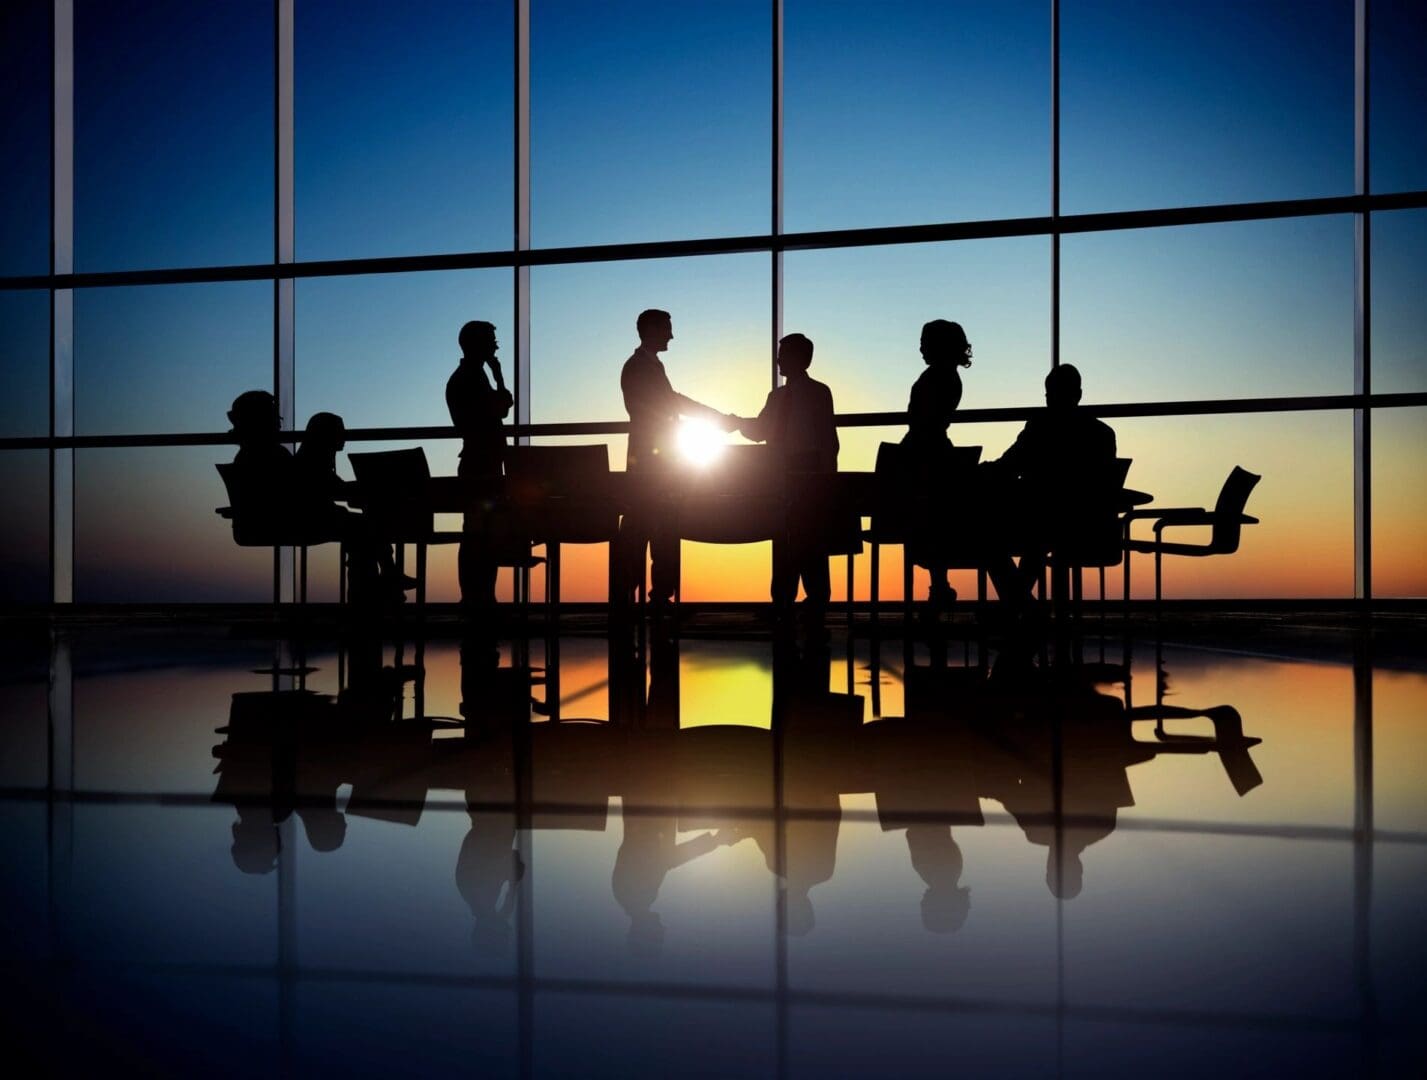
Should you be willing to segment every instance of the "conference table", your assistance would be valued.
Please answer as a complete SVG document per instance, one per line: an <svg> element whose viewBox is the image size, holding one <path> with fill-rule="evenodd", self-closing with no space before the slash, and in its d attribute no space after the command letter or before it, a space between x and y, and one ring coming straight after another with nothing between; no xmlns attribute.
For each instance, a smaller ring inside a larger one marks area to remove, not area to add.
<svg viewBox="0 0 1427 1080"><path fill-rule="evenodd" d="M852 593L852 561L865 538L876 544L877 539L861 530L862 519L872 517L885 503L885 485L874 471L852 471L802 476L771 468L766 446L737 447L724 467L688 468L665 474L653 498L658 502L661 526L674 529L681 540L709 543L751 543L778 539L787 529L789 499L806 498L810 487L818 492L824 520L835 522L831 554L847 555L848 602ZM580 543L614 539L617 517L650 496L648 476L613 470L582 480L578 493L542 499L523 508L538 519L559 522L563 517L602 511L610 525L587 533ZM457 476L431 477L428 495L434 513L466 514L483 495ZM531 530L530 541L545 544L558 599L559 532L551 530L547 538L539 527ZM1152 502L1150 493L1122 487L1115 508L1121 512ZM1064 575L1053 574L1055 599L1068 598Z"/></svg>

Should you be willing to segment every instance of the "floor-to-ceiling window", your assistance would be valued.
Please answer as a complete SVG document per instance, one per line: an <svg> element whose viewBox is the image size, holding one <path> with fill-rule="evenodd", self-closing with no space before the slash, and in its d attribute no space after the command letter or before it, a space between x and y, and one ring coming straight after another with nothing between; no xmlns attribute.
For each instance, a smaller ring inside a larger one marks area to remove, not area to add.
<svg viewBox="0 0 1427 1080"><path fill-rule="evenodd" d="M773 382L772 341L795 329L815 340L814 375L831 385L843 425L841 468L870 469L920 368L918 328L931 317L962 321L976 350L953 438L994 458L1013 438L1052 363L1074 362L1133 463L1129 482L1167 505L1209 505L1234 464L1264 475L1250 511L1262 519L1233 559L1171 563L1169 594L1206 597L1394 597L1426 594L1427 342L1427 153L1419 136L1427 35L1421 5L1387 0L1161 5L1108 0L852 3L794 0L588 4L550 0L404 5L297 0L210 4L24 0L5 6L0 86L8 191L0 211L0 582L5 602L268 600L275 586L272 553L236 548L219 516L226 407L245 388L273 389L294 430L319 409L345 416L353 449L422 444L436 473L454 471L456 442L401 430L442 426L459 325L476 317L495 323L527 440L606 441L619 468L625 438L581 428L624 418L617 382L641 308L671 310L677 334L666 360L676 387L727 412L755 413ZM758 599L767 548L688 548L686 597ZM602 553L570 553L564 596L603 598ZM434 563L433 598L455 598L454 559ZM333 583L320 556L312 593L327 596ZM884 563L885 593L901 587L895 556Z"/></svg>

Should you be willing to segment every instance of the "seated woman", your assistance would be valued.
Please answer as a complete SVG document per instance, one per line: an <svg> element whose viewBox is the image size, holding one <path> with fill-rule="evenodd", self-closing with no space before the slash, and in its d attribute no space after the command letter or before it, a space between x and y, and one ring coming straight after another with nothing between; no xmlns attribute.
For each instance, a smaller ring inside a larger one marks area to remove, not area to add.
<svg viewBox="0 0 1427 1080"><path fill-rule="evenodd" d="M346 497L350 484L340 478L335 469L336 454L345 447L345 427L340 415L319 411L310 418L301 444L293 460L293 495L298 514L307 528L318 534L341 540L347 546L349 571L354 602L403 602L405 589L415 586L415 580L400 574L395 566L390 546L373 536L361 514L337 505L337 500Z"/></svg>

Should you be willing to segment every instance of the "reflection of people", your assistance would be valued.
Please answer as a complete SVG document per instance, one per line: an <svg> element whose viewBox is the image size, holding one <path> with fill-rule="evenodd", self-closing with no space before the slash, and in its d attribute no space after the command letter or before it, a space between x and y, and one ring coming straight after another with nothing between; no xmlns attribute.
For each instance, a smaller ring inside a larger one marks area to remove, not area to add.
<svg viewBox="0 0 1427 1080"><path fill-rule="evenodd" d="M458 573L463 603L478 605L494 604L497 567L491 548L490 528L493 503L500 487L506 440L503 422L514 402L505 384L497 355L498 343L493 323L472 320L462 327L458 339L463 354L458 368L449 378L445 393L451 420L462 440L458 473L466 487L468 506L458 560Z"/></svg>
<svg viewBox="0 0 1427 1080"><path fill-rule="evenodd" d="M642 578L645 547L650 546L652 558L650 598L657 603L672 599L678 580L679 538L660 526L661 503L666 496L679 416L706 417L727 426L731 419L674 390L658 353L666 351L673 336L671 316L666 310L650 309L639 314L636 325L640 343L621 369L621 388L629 422L627 472L639 477L640 491L621 524L622 568L624 600Z"/></svg>
<svg viewBox="0 0 1427 1080"><path fill-rule="evenodd" d="M835 474L839 447L831 389L807 375L814 351L813 342L802 334L790 334L781 339L776 363L786 382L770 392L758 417L740 422L739 431L750 440L765 442L778 453L789 473L799 474L797 481L789 484L789 535L774 540L770 591L777 618L784 621L791 614L801 577L806 596L808 624L820 627L831 592L826 547L830 489L817 484L807 474Z"/></svg>
<svg viewBox="0 0 1427 1080"><path fill-rule="evenodd" d="M906 675L906 717L882 719L864 729L871 747L879 822L884 832L904 828L911 863L927 887L921 901L922 924L931 932L944 933L959 930L970 912L970 890L960 885L963 864L961 851L953 836L953 826L984 824L978 789L978 736L973 727L976 699L967 693L966 679L977 676L975 670L911 668Z"/></svg>
<svg viewBox="0 0 1427 1080"><path fill-rule="evenodd" d="M924 928L933 933L949 933L958 930L965 922L970 910L970 889L959 884L964 862L962 854L947 825L919 824L907 827L906 840L913 867L926 885L921 904L921 915Z"/></svg>
<svg viewBox="0 0 1427 1080"><path fill-rule="evenodd" d="M654 905L668 872L739 838L730 830L704 832L680 843L677 805L684 790L680 784L675 740L681 738L679 712L679 650L677 641L656 638L651 649L648 694L642 729L627 743L622 840L611 875L612 894L630 919L629 948L638 955L657 955L662 949L665 928ZM643 683L642 662L636 680Z"/></svg>
<svg viewBox="0 0 1427 1080"><path fill-rule="evenodd" d="M331 760L330 748L320 742L332 712L332 699L306 691L238 692L232 696L228 724L219 730L225 740L213 750L219 760L218 779L211 801L234 805L238 817L233 824L231 854L235 867L247 874L267 874L275 868L281 844L278 826L292 815L295 806L314 851L331 851L342 844L346 824L328 797L335 798L336 782L327 783L332 770L310 767ZM304 741L316 741L317 746L305 745Z"/></svg>
<svg viewBox="0 0 1427 1080"><path fill-rule="evenodd" d="M656 955L662 950L664 931L661 917L653 908L665 878L670 871L699 857L736 838L723 833L705 832L683 842L677 842L677 819L673 813L627 813L623 816L624 835L616 857L611 882L614 897L630 919L629 944L631 951L643 955Z"/></svg>
<svg viewBox="0 0 1427 1080"><path fill-rule="evenodd" d="M515 823L512 813L472 810L469 815L470 827L460 849L455 874L458 889L469 908L473 919L472 942L478 946L499 946L509 935L509 917L514 909L519 884L524 874L524 865L514 849Z"/></svg>
<svg viewBox="0 0 1427 1080"><path fill-rule="evenodd" d="M858 789L861 785L848 781L856 758L855 741L862 728L863 701L859 696L829 691L831 655L823 648L810 647L800 655L792 646L774 647L772 727L782 749L782 788L784 803L792 812L783 826L783 874L786 887L786 930L795 937L807 934L816 926L812 890L834 876L841 817L840 791ZM771 871L778 872L772 824L764 822L752 830Z"/></svg>
<svg viewBox="0 0 1427 1080"><path fill-rule="evenodd" d="M971 366L972 348L961 325L945 319L936 319L925 324L921 332L920 351L926 366L911 388L907 409L908 430L902 441L909 459L912 486L923 496L944 494L934 490L950 473L952 443L946 433L963 394L959 368ZM956 600L956 592L949 583L947 563L937 557L934 543L912 552L913 560L928 569L931 579L929 598L933 611L947 608Z"/></svg>

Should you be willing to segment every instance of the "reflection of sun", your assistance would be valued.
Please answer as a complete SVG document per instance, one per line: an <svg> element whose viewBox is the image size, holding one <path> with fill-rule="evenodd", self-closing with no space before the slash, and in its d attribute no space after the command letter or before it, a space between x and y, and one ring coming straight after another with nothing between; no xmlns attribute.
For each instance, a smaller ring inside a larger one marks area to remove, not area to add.
<svg viewBox="0 0 1427 1080"><path fill-rule="evenodd" d="M725 434L710 421L684 418L677 429L677 448L683 461L703 469L713 464L722 456L726 447Z"/></svg>

